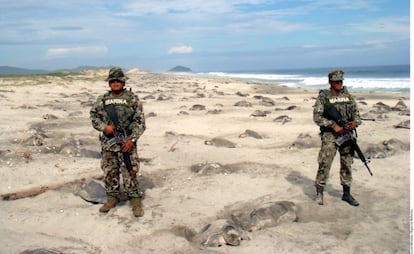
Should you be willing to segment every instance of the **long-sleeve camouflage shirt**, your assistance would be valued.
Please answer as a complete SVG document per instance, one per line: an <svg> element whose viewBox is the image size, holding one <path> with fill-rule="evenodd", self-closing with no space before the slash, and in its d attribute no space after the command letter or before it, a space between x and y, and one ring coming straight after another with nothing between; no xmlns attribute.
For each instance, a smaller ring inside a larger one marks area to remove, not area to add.
<svg viewBox="0 0 414 254"><path fill-rule="evenodd" d="M120 144L109 145L108 141L110 137L105 136L103 133L104 128L108 125L116 125L110 118L104 108L107 105L113 104L115 107L115 111L117 115L120 126L126 131L128 139L137 139L142 135L146 128L144 115L141 103L137 95L125 89L122 95L116 97L112 95L110 91L101 96L99 96L90 111L90 117L93 128L101 132L100 137L102 148L108 151L120 151Z"/></svg>
<svg viewBox="0 0 414 254"><path fill-rule="evenodd" d="M313 107L313 119L316 124L321 127L321 131L330 130L335 124L335 122L324 117L324 110L329 106L334 106L342 116L342 121L346 123L356 121L359 126L361 123L361 119L357 104L355 100L351 94L347 90L345 86L344 86L339 95L333 95L330 89L325 89L320 91L315 103Z"/></svg>

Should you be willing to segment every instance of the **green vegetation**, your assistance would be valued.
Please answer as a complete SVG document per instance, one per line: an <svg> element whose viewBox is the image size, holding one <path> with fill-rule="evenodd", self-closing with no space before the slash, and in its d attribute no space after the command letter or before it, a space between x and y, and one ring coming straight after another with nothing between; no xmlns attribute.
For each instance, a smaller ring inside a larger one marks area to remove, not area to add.
<svg viewBox="0 0 414 254"><path fill-rule="evenodd" d="M65 84L65 81L72 81L76 80L81 81L99 81L104 79L98 76L88 76L80 72L64 72L53 72L45 74L36 74L18 75L12 74L14 75L0 75L0 87L9 86L30 86L53 83L57 85Z"/></svg>

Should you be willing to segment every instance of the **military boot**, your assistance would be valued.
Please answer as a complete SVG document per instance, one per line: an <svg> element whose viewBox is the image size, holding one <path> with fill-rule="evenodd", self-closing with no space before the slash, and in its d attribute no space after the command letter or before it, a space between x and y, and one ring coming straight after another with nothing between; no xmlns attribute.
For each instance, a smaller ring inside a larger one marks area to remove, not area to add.
<svg viewBox="0 0 414 254"><path fill-rule="evenodd" d="M359 202L355 199L354 198L350 193L350 187L345 185L343 185L343 193L342 200L348 203L353 206L359 206Z"/></svg>
<svg viewBox="0 0 414 254"><path fill-rule="evenodd" d="M105 204L101 207L100 207L99 211L103 213L107 213L108 211L116 206L117 202L117 198L115 196L107 195L107 200Z"/></svg>
<svg viewBox="0 0 414 254"><path fill-rule="evenodd" d="M144 214L144 210L142 209L141 202L141 198L139 197L131 197L130 202L131 207L132 205L132 211L135 217L142 217Z"/></svg>
<svg viewBox="0 0 414 254"><path fill-rule="evenodd" d="M324 204L323 197L323 195L324 187L319 185L316 185L316 200L317 204L322 205Z"/></svg>

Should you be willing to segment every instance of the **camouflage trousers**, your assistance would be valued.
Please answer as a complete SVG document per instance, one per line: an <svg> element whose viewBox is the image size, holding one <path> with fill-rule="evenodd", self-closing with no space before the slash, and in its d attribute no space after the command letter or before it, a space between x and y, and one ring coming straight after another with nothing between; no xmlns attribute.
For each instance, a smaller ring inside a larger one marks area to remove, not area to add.
<svg viewBox="0 0 414 254"><path fill-rule="evenodd" d="M125 164L122 152L114 152L110 151L102 150L102 154L101 167L105 175L105 186L107 195L114 196L118 196L121 185L122 184L123 189L129 197L140 197L139 187L137 178L135 174L130 174ZM132 166L137 172L139 169L139 165L138 154L136 148L134 147L133 151L130 152L130 157ZM121 183L120 175L122 175L122 181Z"/></svg>
<svg viewBox="0 0 414 254"><path fill-rule="evenodd" d="M318 157L318 162L319 166L316 177L315 184L324 187L326 184L329 177L330 170L337 151L339 151L340 155L340 181L341 185L351 186L352 178L352 170L353 156L355 151L352 147L350 142L346 142L339 147L335 144L337 137L333 133L329 132L325 132L321 134L321 140L322 142L320 151Z"/></svg>

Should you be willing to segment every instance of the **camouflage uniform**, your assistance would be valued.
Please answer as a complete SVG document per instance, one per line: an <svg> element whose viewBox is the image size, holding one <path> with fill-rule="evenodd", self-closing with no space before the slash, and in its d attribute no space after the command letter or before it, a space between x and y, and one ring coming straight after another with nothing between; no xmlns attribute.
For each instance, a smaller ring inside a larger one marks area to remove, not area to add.
<svg viewBox="0 0 414 254"><path fill-rule="evenodd" d="M109 117L104 108L105 105L114 104L119 123L124 130L126 130L127 138L133 141L134 145L130 155L131 162L132 166L135 171L139 171L139 164L136 141L143 133L145 129L145 121L142 106L137 95L130 91L125 90L121 96L113 97L110 91L98 98L90 111L90 116L93 127L100 132L100 138L102 150L102 156L101 167L105 175L105 185L108 196L117 196L121 185L119 174L122 174L123 187L129 197L140 197L138 186L138 182L136 176L129 173L126 167L123 157L120 144L115 144L111 145L107 142L111 139L103 134L104 128L108 125L115 125Z"/></svg>
<svg viewBox="0 0 414 254"><path fill-rule="evenodd" d="M324 117L323 115L325 107L334 106L342 116L342 120L346 123L353 121L356 121L359 126L361 123L360 114L355 100L349 93L344 86L339 95L333 95L330 89L321 90L317 99L313 107L313 120L320 128L321 132L320 134L322 143L318 158L319 167L317 173L315 182L316 186L324 187L328 179L331 166L337 151L339 149L340 157L340 181L342 186L351 186L352 178L352 173L351 168L353 161L354 150L348 141L339 147L335 143L338 137L338 135L334 133L332 129L335 124L335 122ZM339 71L341 76L340 75L341 81L343 72Z"/></svg>

